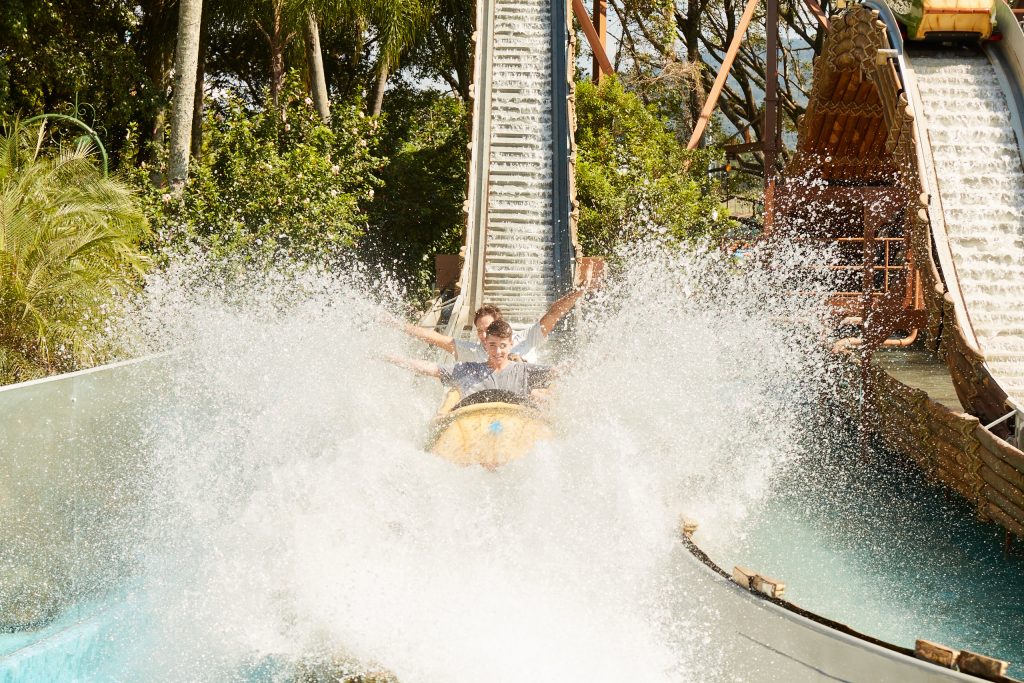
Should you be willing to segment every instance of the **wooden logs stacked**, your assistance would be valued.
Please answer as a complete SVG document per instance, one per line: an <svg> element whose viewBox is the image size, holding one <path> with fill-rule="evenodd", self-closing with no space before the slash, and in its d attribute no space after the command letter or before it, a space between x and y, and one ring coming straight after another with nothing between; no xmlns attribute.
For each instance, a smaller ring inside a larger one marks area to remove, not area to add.
<svg viewBox="0 0 1024 683"><path fill-rule="evenodd" d="M872 184L890 184L895 169L885 148L890 128L885 115L886 102L880 99L878 88L871 75L877 50L887 47L886 35L876 25L877 14L858 6L832 19L822 54L814 64L814 85L805 114L800 121L797 152L787 174L791 176L802 174L813 168L816 176L829 180L883 181Z"/></svg>
<svg viewBox="0 0 1024 683"><path fill-rule="evenodd" d="M924 391L906 386L880 368L872 367L876 408L879 418L877 431L889 447L912 458L926 475L951 487L960 495L973 503L978 504L983 483L978 473L980 462L975 453L981 448L973 433L979 425L977 418L953 411L930 399Z"/></svg>
<svg viewBox="0 0 1024 683"><path fill-rule="evenodd" d="M1017 536L1024 537L1024 453L979 425L974 435L981 445L978 453L981 463L979 474L984 483L981 492L983 510L986 515Z"/></svg>
<svg viewBox="0 0 1024 683"><path fill-rule="evenodd" d="M874 389L872 407L876 416L872 429L890 448L911 458L929 478L944 483L976 507L981 517L995 522L1015 535L1024 538L1024 453L985 428L976 417L952 410L930 399L924 391L909 387L876 366L869 368Z"/></svg>
<svg viewBox="0 0 1024 683"><path fill-rule="evenodd" d="M971 413L978 415L983 422L991 422L1006 414L1006 393L992 377L984 365L985 358L981 351L968 342L963 332L957 323L952 299L947 293L943 298L943 324L941 338L940 354L947 363L960 401ZM1006 435L1006 426L997 429L997 434L1001 436Z"/></svg>

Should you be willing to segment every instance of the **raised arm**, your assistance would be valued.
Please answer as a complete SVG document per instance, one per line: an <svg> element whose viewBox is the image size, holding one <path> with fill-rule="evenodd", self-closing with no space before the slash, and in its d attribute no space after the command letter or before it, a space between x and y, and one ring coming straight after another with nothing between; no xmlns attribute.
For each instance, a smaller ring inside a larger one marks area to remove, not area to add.
<svg viewBox="0 0 1024 683"><path fill-rule="evenodd" d="M571 310L578 300L585 292L586 288L579 288L565 295L553 303L544 315L540 320L541 331L545 337L548 335L562 317Z"/></svg>
<svg viewBox="0 0 1024 683"><path fill-rule="evenodd" d="M455 341L452 337L439 333L432 329L410 324L405 324L403 329L406 334L421 340L429 344L442 349L453 355L456 351Z"/></svg>
<svg viewBox="0 0 1024 683"><path fill-rule="evenodd" d="M431 329L408 323L386 312L381 312L378 317L385 324L396 329L400 329L408 335L421 340L429 344L442 349L454 355L456 350L455 343L453 338L439 333Z"/></svg>
<svg viewBox="0 0 1024 683"><path fill-rule="evenodd" d="M384 359L388 362L399 367L411 370L418 374L431 377L440 378L440 370L437 363L416 359L412 359L390 355L385 355Z"/></svg>
<svg viewBox="0 0 1024 683"><path fill-rule="evenodd" d="M582 283L580 287L565 295L552 304L540 321L541 331L545 338L550 333L561 318L572 309L582 295L594 286L600 287L600 276L595 277L595 268L593 262L587 262L580 273Z"/></svg>

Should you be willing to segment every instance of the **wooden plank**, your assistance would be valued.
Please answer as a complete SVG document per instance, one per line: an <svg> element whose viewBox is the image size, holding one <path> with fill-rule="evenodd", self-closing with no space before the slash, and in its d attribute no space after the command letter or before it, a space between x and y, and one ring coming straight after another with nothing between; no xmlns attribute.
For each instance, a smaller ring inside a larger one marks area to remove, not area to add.
<svg viewBox="0 0 1024 683"><path fill-rule="evenodd" d="M993 520L1001 526L1019 537L1024 538L1024 525L1017 522L1003 511L997 506L987 501L984 507L983 511Z"/></svg>
<svg viewBox="0 0 1024 683"><path fill-rule="evenodd" d="M804 0L806 5L821 27L824 31L828 31L829 25L827 17L819 4L814 0Z"/></svg>
<svg viewBox="0 0 1024 683"><path fill-rule="evenodd" d="M988 468L983 466L980 473L986 484L982 490L982 496L987 500L998 507L1020 524L1024 525L1024 503L1022 503L1022 495L1020 491L1011 486Z"/></svg>
<svg viewBox="0 0 1024 683"><path fill-rule="evenodd" d="M959 651L937 643L921 639L917 639L915 645L915 657L925 660L946 668L952 668L955 664L960 653Z"/></svg>
<svg viewBox="0 0 1024 683"><path fill-rule="evenodd" d="M964 650L960 654L957 660L957 665L961 672L987 678L999 678L1005 675L1009 665L1006 661L1000 660Z"/></svg>
<svg viewBox="0 0 1024 683"><path fill-rule="evenodd" d="M615 72L613 67L605 51L600 38L581 0L573 0L573 11L582 28L585 35L590 43L594 56L604 73L609 75Z"/></svg>
<svg viewBox="0 0 1024 683"><path fill-rule="evenodd" d="M785 590L785 585L782 581L761 575L755 575L752 582L754 589L770 597L777 598L781 598Z"/></svg>
<svg viewBox="0 0 1024 683"><path fill-rule="evenodd" d="M754 142L739 144L727 145L723 148L727 154L734 155L756 151L759 151L763 145L759 140L758 142Z"/></svg>
<svg viewBox="0 0 1024 683"><path fill-rule="evenodd" d="M690 150L695 149L699 143L720 95L748 26L758 5L759 0L748 0L747 4L739 22L730 45L721 65L715 81L698 119L687 146ZM578 2L582 8L582 0L574 0L574 9Z"/></svg>
<svg viewBox="0 0 1024 683"><path fill-rule="evenodd" d="M752 589L753 582L757 575L753 570L739 566L735 566L732 573L732 580L744 588Z"/></svg>
<svg viewBox="0 0 1024 683"><path fill-rule="evenodd" d="M593 11L593 21L597 36L601 46L602 51L607 52L607 0L594 0ZM592 69L594 82L599 86L605 73L600 60L595 52L594 56ZM607 54L604 59L607 60Z"/></svg>
<svg viewBox="0 0 1024 683"><path fill-rule="evenodd" d="M997 456L1009 466L1020 472L1024 472L1024 453L1014 447L1010 444L996 436L990 431L979 425L975 431L975 436L983 447Z"/></svg>
<svg viewBox="0 0 1024 683"><path fill-rule="evenodd" d="M695 533L699 526L697 522L691 518L684 516L680 517L680 525L683 536L690 537Z"/></svg>

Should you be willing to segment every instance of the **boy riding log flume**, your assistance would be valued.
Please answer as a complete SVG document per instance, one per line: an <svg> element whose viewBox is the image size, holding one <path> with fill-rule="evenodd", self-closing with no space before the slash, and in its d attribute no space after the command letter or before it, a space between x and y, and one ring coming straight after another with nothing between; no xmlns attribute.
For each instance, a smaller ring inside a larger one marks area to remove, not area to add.
<svg viewBox="0 0 1024 683"><path fill-rule="evenodd" d="M532 355L545 341L559 319L569 311L589 288L590 280L588 272L584 285L555 302L541 319L518 338L495 306L483 306L475 313L474 324L479 342L463 341L410 325L403 327L409 334L454 354L458 362L445 364L394 356L385 356L387 361L422 375L436 378L450 390L438 413L426 449L459 464L478 464L493 469L530 451L538 440L551 437L550 427L534 402L550 384L557 371L552 366L524 362L523 357Z"/></svg>

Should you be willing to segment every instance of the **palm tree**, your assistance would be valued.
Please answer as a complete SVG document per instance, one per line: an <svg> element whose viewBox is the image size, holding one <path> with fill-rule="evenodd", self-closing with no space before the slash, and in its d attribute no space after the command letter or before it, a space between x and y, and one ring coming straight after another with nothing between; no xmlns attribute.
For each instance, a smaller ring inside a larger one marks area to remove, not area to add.
<svg viewBox="0 0 1024 683"><path fill-rule="evenodd" d="M150 235L144 215L135 203L131 191L121 182L103 176L95 162L90 143L82 139L73 146L62 146L52 155L43 154L45 126L35 136L16 122L0 138L0 382L18 381L74 368L97 360L101 354L105 311L116 298L134 289L149 262L138 246Z"/></svg>
<svg viewBox="0 0 1024 683"><path fill-rule="evenodd" d="M330 118L330 107L326 83L320 40L318 23L314 11L309 11L306 15L305 39L307 62L310 78L310 85L311 95L315 106L322 120L326 123Z"/></svg>
<svg viewBox="0 0 1024 683"><path fill-rule="evenodd" d="M388 79L397 65L402 54L414 45L416 41L426 30L435 8L436 0L356 0L355 4L363 11L377 32L378 52L377 73L378 77L372 115L379 115L382 109L383 97Z"/></svg>
<svg viewBox="0 0 1024 683"><path fill-rule="evenodd" d="M175 72L172 103L170 145L168 167L169 180L172 191L178 192L183 188L187 177L192 134L193 116L202 13L202 0L179 0L179 12L177 38L174 61Z"/></svg>

